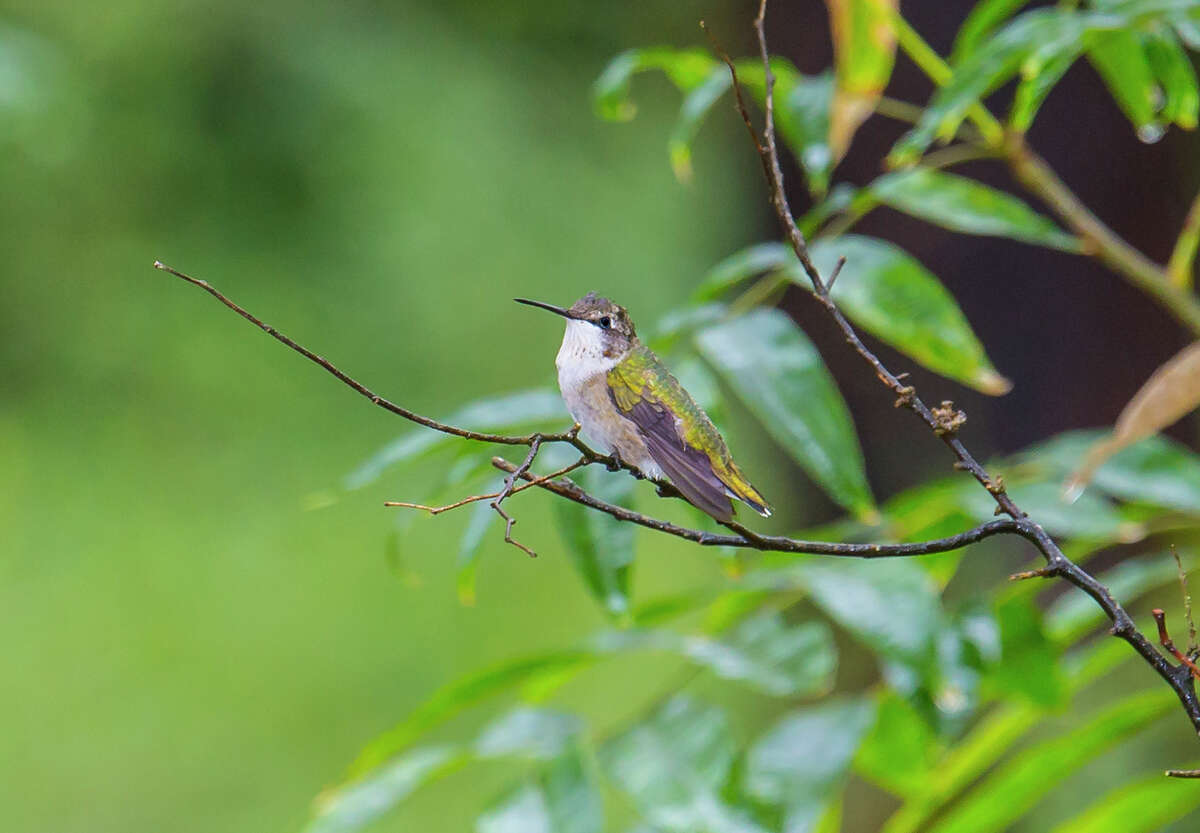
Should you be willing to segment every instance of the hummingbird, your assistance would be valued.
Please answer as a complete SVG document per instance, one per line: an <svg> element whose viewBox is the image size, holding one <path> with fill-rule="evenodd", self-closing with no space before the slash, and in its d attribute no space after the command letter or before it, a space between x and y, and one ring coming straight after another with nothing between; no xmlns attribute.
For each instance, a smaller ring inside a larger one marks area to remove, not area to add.
<svg viewBox="0 0 1200 833"><path fill-rule="evenodd" d="M638 339L633 322L624 308L591 291L568 308L518 297L516 302L545 309L566 319L565 335L556 359L558 383L567 408L586 438L623 463L631 465L653 481L668 481L691 503L720 522L733 520L732 497L740 500L765 517L771 514L768 504L738 468L714 423L655 354Z"/></svg>

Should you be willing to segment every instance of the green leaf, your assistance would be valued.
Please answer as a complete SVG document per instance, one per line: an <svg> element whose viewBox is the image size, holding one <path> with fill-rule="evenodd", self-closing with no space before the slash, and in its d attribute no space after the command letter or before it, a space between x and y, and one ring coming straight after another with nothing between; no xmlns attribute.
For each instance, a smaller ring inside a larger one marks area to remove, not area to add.
<svg viewBox="0 0 1200 833"><path fill-rule="evenodd" d="M748 751L743 776L743 788L748 795L765 803L783 806L785 810L784 828L790 833L810 833L816 829L826 808L839 791L864 735L875 719L875 703L864 699L843 699L792 711L757 740Z"/></svg>
<svg viewBox="0 0 1200 833"><path fill-rule="evenodd" d="M836 159L830 145L830 123L835 84L833 73L827 72L814 76L803 76L790 62L776 56L771 58L772 71L776 79L774 94L776 124L778 133L800 163L805 173L810 193L818 197L826 192ZM762 106L765 99L764 75L761 62L756 59L737 61L739 79Z"/></svg>
<svg viewBox="0 0 1200 833"><path fill-rule="evenodd" d="M476 823L476 833L602 833L604 826L604 810L601 796L593 782L578 750L572 750L551 764L534 783L526 784L478 819Z"/></svg>
<svg viewBox="0 0 1200 833"><path fill-rule="evenodd" d="M817 605L865 646L883 658L899 660L918 668L931 669L934 663L935 637L945 621L938 591L927 573L918 566L904 559L869 560L809 561L798 566L798 573Z"/></svg>
<svg viewBox="0 0 1200 833"><path fill-rule="evenodd" d="M447 746L439 746L415 749L364 778L319 799L316 816L305 829L305 833L335 833L357 830L378 818L407 797L419 787L457 768L467 761L467 757L455 748Z"/></svg>
<svg viewBox="0 0 1200 833"><path fill-rule="evenodd" d="M582 722L573 715L548 709L522 706L512 710L493 721L477 737L474 747L475 755L481 758L514 756L542 760L550 760L563 754L568 744L582 729Z"/></svg>
<svg viewBox="0 0 1200 833"><path fill-rule="evenodd" d="M933 371L993 395L1001 394L1010 389L1011 383L997 373L954 299L935 277L903 250L885 241L848 234L833 240L817 240L810 249L812 260L823 275L830 275L839 257L846 256L846 264L833 289L833 296L846 315L866 330Z"/></svg>
<svg viewBox="0 0 1200 833"><path fill-rule="evenodd" d="M795 271L799 273L800 265L790 247L780 242L767 242L749 246L724 259L709 270L696 293L697 301L709 301L721 296L733 286L749 278L765 273L783 271Z"/></svg>
<svg viewBox="0 0 1200 833"><path fill-rule="evenodd" d="M1142 536L1137 526L1126 523L1111 503L1091 493L1086 493L1073 503L1066 503L1059 484L1044 482L1009 485L1007 490L1015 503L1053 535L1114 541L1121 540L1136 540ZM995 503L991 495L980 489L963 492L964 506L978 519L989 519L994 516Z"/></svg>
<svg viewBox="0 0 1200 833"><path fill-rule="evenodd" d="M567 650L511 660L474 673L444 686L400 723L374 740L364 748L351 768L351 773L357 775L377 767L402 750L417 736L466 708L492 696L515 689L538 675L552 673L560 674L580 670L595 661L591 652Z"/></svg>
<svg viewBox="0 0 1200 833"><path fill-rule="evenodd" d="M898 0L825 0L829 10L835 57L835 92L830 118L829 144L835 160L843 157L857 129L873 111L891 76L896 51L896 36L892 23L892 17L898 14Z"/></svg>
<svg viewBox="0 0 1200 833"><path fill-rule="evenodd" d="M863 743L855 760L855 770L869 780L894 794L906 795L927 786L926 779L935 759L938 748L937 740L931 727L908 702L891 690L885 689L879 694L876 721Z"/></svg>
<svg viewBox="0 0 1200 833"><path fill-rule="evenodd" d="M673 172L680 182L689 182L692 177L692 144L702 122L714 105L731 86L732 80L727 67L722 63L712 68L707 79L684 96L680 111L668 141L669 156Z"/></svg>
<svg viewBox="0 0 1200 833"><path fill-rule="evenodd" d="M759 833L761 828L721 801L719 796L728 778L737 751L724 714L718 709L680 696L672 699L642 722L606 743L601 750L600 760L611 778L633 801L644 818L655 828L682 833L713 830L722 833Z"/></svg>
<svg viewBox="0 0 1200 833"><path fill-rule="evenodd" d="M539 424L568 418L561 397L557 392L543 389L534 389L476 401L465 406L441 421L457 426L483 432L495 432L533 424ZM419 458L435 450L462 441L457 437L429 429L423 428L402 436L379 451L346 477L344 485L348 490L360 488L374 481L390 466Z"/></svg>
<svg viewBox="0 0 1200 833"><path fill-rule="evenodd" d="M932 829L930 833L999 833L1024 815L1041 799L1072 774L1100 754L1169 711L1176 701L1168 690L1156 690L1131 696L1100 712L1079 728L1024 750L983 780Z"/></svg>
<svg viewBox="0 0 1200 833"><path fill-rule="evenodd" d="M459 547L456 578L457 592L460 602L466 605L474 604L476 597L476 577L478 565L478 555L486 534L499 517L487 499L476 503L472 508ZM491 492L499 491L503 485L502 480L494 484Z"/></svg>
<svg viewBox="0 0 1200 833"><path fill-rule="evenodd" d="M1190 59L1169 28L1162 27L1158 30L1144 35L1143 40L1146 56L1161 87L1164 98L1160 114L1163 123L1174 123L1185 129L1194 129L1197 125L1197 117L1200 110L1200 92L1195 71Z"/></svg>
<svg viewBox="0 0 1200 833"><path fill-rule="evenodd" d="M1156 100L1158 92L1155 76L1143 48L1138 34L1129 30L1120 30L1099 34L1087 49L1087 57L1102 78L1122 111L1141 135L1161 134L1161 128L1156 118Z"/></svg>
<svg viewBox="0 0 1200 833"><path fill-rule="evenodd" d="M1051 833L1110 833L1115 830L1124 833L1154 833L1200 807L1200 791L1188 782L1165 777L1159 771L1145 778L1119 787L1102 798L1081 814L1056 826Z"/></svg>
<svg viewBox="0 0 1200 833"><path fill-rule="evenodd" d="M916 833L927 829L926 821L996 763L1026 734L1045 720L1046 711L1027 702L1012 702L1001 705L989 713L948 751L935 767L908 783L908 790L894 790L905 796L905 802L882 828L881 833ZM1080 653L1068 656L1064 663L1069 693L1071 697L1122 662L1134 656L1125 644L1112 640L1090 646Z"/></svg>
<svg viewBox="0 0 1200 833"><path fill-rule="evenodd" d="M684 635L664 630L626 630L602 632L591 641L592 648L601 654L643 650L663 651L679 655L725 679L742 681L767 693L779 696L813 694L829 690L836 665L836 655L831 634L826 626L816 621L788 627L777 613L764 613L744 621L728 636L720 640L698 635Z"/></svg>
<svg viewBox="0 0 1200 833"><path fill-rule="evenodd" d="M592 510L570 501L554 501L556 511L572 563L597 601L613 616L622 617L628 615L631 572L634 555L634 527L603 513ZM615 475L592 466L579 474L579 482L584 489L602 500L620 505L629 505L633 499L634 478Z"/></svg>
<svg viewBox="0 0 1200 833"><path fill-rule="evenodd" d="M1091 485L1105 493L1124 500L1147 503L1194 514L1200 514L1200 457L1181 444L1160 435L1153 435L1121 450L1105 461L1093 475ZM1018 458L1021 462L1041 467L1045 478L1060 482L1077 469L1091 447L1108 432L1088 430L1064 433L1028 449Z"/></svg>
<svg viewBox="0 0 1200 833"><path fill-rule="evenodd" d="M980 0L972 9L958 31L952 49L949 62L954 65L961 63L964 58L976 50L981 42L991 34L996 28L1029 2L1029 0Z"/></svg>
<svg viewBox="0 0 1200 833"><path fill-rule="evenodd" d="M943 227L962 233L1005 237L1071 252L1079 252L1079 244L1074 237L1058 228L1051 220L1036 212L1021 200L968 178L929 168L915 168L883 175L871 184L870 191L883 203L895 209Z"/></svg>
<svg viewBox="0 0 1200 833"><path fill-rule="evenodd" d="M1050 58L1035 71L1019 82L1010 111L1009 126L1013 131L1023 134L1029 130L1040 108L1051 91L1075 62L1077 57L1074 53Z"/></svg>
<svg viewBox="0 0 1200 833"><path fill-rule="evenodd" d="M1032 703L1045 707L1054 707L1062 704L1065 692L1059 665L1059 651L1047 637L1038 608L1025 596L1009 596L998 601L995 610L1001 637L1001 655L999 661L987 669L986 684L993 693L1022 695Z"/></svg>
<svg viewBox="0 0 1200 833"><path fill-rule="evenodd" d="M814 346L786 315L776 310L758 309L744 316L702 331L696 339L701 352L775 438L835 501L861 517L870 517L875 509L866 477L864 463L849 411Z"/></svg>
<svg viewBox="0 0 1200 833"><path fill-rule="evenodd" d="M895 167L913 164L935 139L947 139L954 135L970 107L1020 71L1024 77L1032 77L1052 61L1058 67L1077 58L1099 35L1132 27L1140 27L1168 17L1190 21L1200 19L1200 12L1190 3L1179 0L1130 0L1101 11L1081 11L1063 8L1034 10L1020 15L963 60L947 83L939 89L916 126L897 143L889 155L888 164Z"/></svg>
<svg viewBox="0 0 1200 833"><path fill-rule="evenodd" d="M631 80L634 75L651 70L662 70L680 90L687 93L704 83L710 76L717 61L701 49L676 49L669 46L629 50L614 57L597 79L593 87L593 102L598 115L606 120L629 121L636 115L636 108L630 97Z"/></svg>

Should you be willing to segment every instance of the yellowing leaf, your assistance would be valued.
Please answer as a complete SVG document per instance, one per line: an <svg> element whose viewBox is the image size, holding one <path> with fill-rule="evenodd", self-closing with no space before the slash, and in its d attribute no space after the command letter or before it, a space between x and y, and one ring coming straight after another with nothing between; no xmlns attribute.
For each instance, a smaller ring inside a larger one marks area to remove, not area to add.
<svg viewBox="0 0 1200 833"><path fill-rule="evenodd" d="M1169 426L1200 405L1200 340L1186 347L1157 369L1123 409L1110 436L1092 446L1080 467L1067 483L1065 489L1069 498L1077 498L1090 481L1097 468L1116 452Z"/></svg>
<svg viewBox="0 0 1200 833"><path fill-rule="evenodd" d="M894 63L896 38L891 21L898 12L898 0L826 0L829 11L835 52L835 88L830 125L829 142L835 161L844 155L856 130L872 112L890 77Z"/></svg>

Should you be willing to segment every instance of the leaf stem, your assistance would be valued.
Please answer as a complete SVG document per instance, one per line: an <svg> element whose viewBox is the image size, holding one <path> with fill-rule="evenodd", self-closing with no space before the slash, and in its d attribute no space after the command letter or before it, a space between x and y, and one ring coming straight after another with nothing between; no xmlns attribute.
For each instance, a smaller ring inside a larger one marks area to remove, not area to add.
<svg viewBox="0 0 1200 833"><path fill-rule="evenodd" d="M1200 192L1198 192L1187 215L1167 265L1166 270L1169 281L1173 286L1189 291L1193 285L1193 268L1198 246L1200 242Z"/></svg>

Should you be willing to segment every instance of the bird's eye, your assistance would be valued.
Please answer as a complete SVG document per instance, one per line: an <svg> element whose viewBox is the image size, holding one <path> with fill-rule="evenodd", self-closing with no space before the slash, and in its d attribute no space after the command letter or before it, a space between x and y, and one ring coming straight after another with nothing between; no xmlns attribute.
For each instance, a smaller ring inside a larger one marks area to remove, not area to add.
<svg viewBox="0 0 1200 833"><path fill-rule="evenodd" d="M607 316L602 316L598 321L598 325L603 329L609 329L611 326L611 319Z"/></svg>

